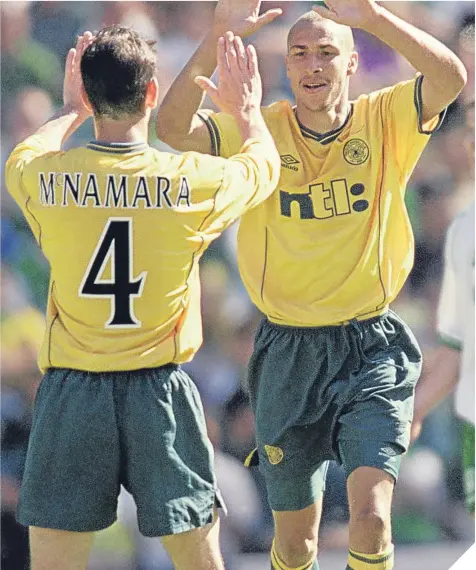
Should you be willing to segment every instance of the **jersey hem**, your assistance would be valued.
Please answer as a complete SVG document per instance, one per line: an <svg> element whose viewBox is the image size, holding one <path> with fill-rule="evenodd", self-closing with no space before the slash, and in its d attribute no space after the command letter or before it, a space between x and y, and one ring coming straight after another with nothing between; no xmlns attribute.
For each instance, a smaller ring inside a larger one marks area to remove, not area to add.
<svg viewBox="0 0 476 570"><path fill-rule="evenodd" d="M295 321L285 320L278 320L266 314L266 319L271 323L280 326L286 326L296 328L310 329L314 328L329 327L347 325L354 321L366 321L376 317L380 317L389 311L387 306L377 311L372 311L355 317L351 319L339 321L309 324L299 323Z"/></svg>

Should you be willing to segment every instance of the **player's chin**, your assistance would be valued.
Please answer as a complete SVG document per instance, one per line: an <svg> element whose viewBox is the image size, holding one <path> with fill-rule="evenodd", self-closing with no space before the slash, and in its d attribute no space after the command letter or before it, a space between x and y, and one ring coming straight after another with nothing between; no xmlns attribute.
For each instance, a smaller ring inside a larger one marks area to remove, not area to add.
<svg viewBox="0 0 476 570"><path fill-rule="evenodd" d="M309 111L316 112L322 112L327 110L332 107L332 103L331 98L329 93L320 93L322 94L310 95L312 96L307 95L302 98L302 103Z"/></svg>
<svg viewBox="0 0 476 570"><path fill-rule="evenodd" d="M314 112L322 112L328 110L330 106L328 101L326 100L316 101L318 100L307 100L302 102L304 103L303 104L309 111Z"/></svg>

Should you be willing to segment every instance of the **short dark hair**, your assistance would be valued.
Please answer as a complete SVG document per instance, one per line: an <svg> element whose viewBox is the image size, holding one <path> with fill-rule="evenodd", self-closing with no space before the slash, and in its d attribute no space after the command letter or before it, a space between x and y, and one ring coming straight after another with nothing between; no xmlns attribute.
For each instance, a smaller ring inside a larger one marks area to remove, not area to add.
<svg viewBox="0 0 476 570"><path fill-rule="evenodd" d="M145 99L147 86L156 73L156 56L153 47L155 42L145 40L135 31L128 27L116 26L102 28L95 36L94 39L84 52L81 62L81 72L85 89L95 116L104 116L117 120L132 115L138 115L142 113Z"/></svg>

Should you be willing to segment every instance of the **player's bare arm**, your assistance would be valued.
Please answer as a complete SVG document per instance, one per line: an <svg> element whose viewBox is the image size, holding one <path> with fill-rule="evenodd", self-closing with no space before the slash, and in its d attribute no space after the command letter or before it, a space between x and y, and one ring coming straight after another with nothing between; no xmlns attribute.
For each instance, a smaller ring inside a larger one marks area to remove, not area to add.
<svg viewBox="0 0 476 570"><path fill-rule="evenodd" d="M399 18L372 0L326 0L326 7L314 6L313 10L322 16L341 24L362 29L374 35L404 56L417 71L424 75L424 80L422 84L422 99L423 103L422 118L424 122L433 118L454 101L465 85L467 76L465 67L455 54L443 44L433 37Z"/></svg>
<svg viewBox="0 0 476 570"><path fill-rule="evenodd" d="M194 81L197 76L211 77L216 68L216 47L218 38L223 36L228 30L241 37L247 37L258 30L281 14L281 9L270 10L259 16L261 0L219 0L215 10L214 21L211 29L195 53L171 86L161 105L157 116L156 127L156 133L159 138L177 150L188 151L211 152L211 145L208 130L201 119L194 115L203 103L204 93Z"/></svg>
<svg viewBox="0 0 476 570"><path fill-rule="evenodd" d="M83 35L79 36L75 48L71 48L68 53L65 66L65 73L63 85L63 107L46 123L39 128L35 134L44 136L45 141L44 152L59 151L62 145L67 139L92 113L85 103L82 96L83 86L80 65L82 56L85 50L92 40L93 36L91 32L87 31Z"/></svg>
<svg viewBox="0 0 476 570"><path fill-rule="evenodd" d="M460 364L461 354L459 350L443 345L437 348L434 360L428 370L425 371L416 386L414 412L411 436L411 440L415 441L418 437L421 431L423 420L435 406L450 394L457 384Z"/></svg>

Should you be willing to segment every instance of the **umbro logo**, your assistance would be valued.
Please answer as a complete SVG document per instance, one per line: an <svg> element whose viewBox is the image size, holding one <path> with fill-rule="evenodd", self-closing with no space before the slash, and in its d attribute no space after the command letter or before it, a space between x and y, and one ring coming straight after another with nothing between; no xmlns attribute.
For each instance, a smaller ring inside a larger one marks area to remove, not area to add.
<svg viewBox="0 0 476 570"><path fill-rule="evenodd" d="M288 154L286 155L282 155L280 156L281 160L281 166L285 168L287 168L294 171L298 171L298 167L296 165L300 164L300 161L295 158L292 155Z"/></svg>
<svg viewBox="0 0 476 570"><path fill-rule="evenodd" d="M389 457L396 456L397 454L397 452L391 447L385 447L380 450L379 455L385 456L385 455Z"/></svg>

